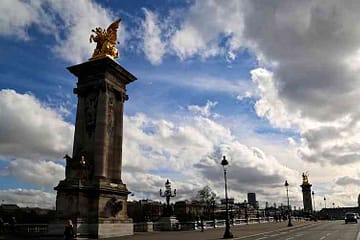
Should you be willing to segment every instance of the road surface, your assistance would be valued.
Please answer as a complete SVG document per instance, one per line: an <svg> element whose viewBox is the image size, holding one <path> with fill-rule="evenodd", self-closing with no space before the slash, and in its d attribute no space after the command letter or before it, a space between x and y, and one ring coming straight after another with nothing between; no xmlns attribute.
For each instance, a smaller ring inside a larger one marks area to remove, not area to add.
<svg viewBox="0 0 360 240"><path fill-rule="evenodd" d="M360 240L360 224L347 224L343 221L323 221L318 224L298 227L293 229L290 228L285 230L284 229L267 233L262 234L258 234L251 236L244 236L236 237L233 239L254 240L305 240Z"/></svg>

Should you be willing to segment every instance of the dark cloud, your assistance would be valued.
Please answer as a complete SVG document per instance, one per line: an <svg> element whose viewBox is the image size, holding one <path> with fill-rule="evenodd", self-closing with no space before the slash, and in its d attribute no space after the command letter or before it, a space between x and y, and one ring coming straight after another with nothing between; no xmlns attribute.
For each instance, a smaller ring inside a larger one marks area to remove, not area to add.
<svg viewBox="0 0 360 240"><path fill-rule="evenodd" d="M264 55L266 59L277 63L273 69L280 96L289 107L301 110L302 115L322 121L333 120L357 107L357 101L354 97L352 90L359 84L359 79L356 74L349 69L345 63L344 59L353 55L359 48L360 28L352 23L360 7L360 3L355 1L340 2L336 1L317 2L309 1L304 2L292 1L281 2L277 1L249 1L245 13L245 24L244 35L251 40L256 47L256 51Z"/></svg>
<svg viewBox="0 0 360 240"><path fill-rule="evenodd" d="M288 118L295 123L306 147L300 150L300 156L307 161L344 165L358 162L360 149L359 145L354 137L360 128L355 124L359 116L358 100L360 96L359 86L360 81L359 72L360 27L353 23L357 17L360 6L360 1L328 1L324 2L308 1L303 2L295 1L247 1L244 13L244 37L251 42L250 46L256 54L264 59L264 66L272 71L276 97L283 105ZM280 123L274 119L284 116L272 115L265 115L272 123ZM282 126L278 124L277 127L290 127L285 125Z"/></svg>
<svg viewBox="0 0 360 240"><path fill-rule="evenodd" d="M283 177L278 174L270 174L266 172L255 167L244 167L237 165L233 165L227 170L227 174L229 185L234 190L241 192L248 192L255 191L259 192L266 188L277 187L281 187L284 180ZM197 164L194 166L200 170L204 178L208 179L209 181L214 182L221 187L223 183L224 179L222 169L216 168L212 166L208 166Z"/></svg>
<svg viewBox="0 0 360 240"><path fill-rule="evenodd" d="M345 126L339 127L321 127L304 132L302 135L306 141L307 145L307 149L300 149L299 154L303 159L310 162L314 162L329 163L339 165L344 165L358 162L360 160L359 156L360 146L356 139L356 134L352 131L357 131L357 127L352 124L346 124ZM306 151L310 149L312 151Z"/></svg>
<svg viewBox="0 0 360 240"><path fill-rule="evenodd" d="M336 180L336 184L343 186L350 185L358 185L359 187L360 183L360 179L358 178L354 178L346 176L342 177L341 177Z"/></svg>

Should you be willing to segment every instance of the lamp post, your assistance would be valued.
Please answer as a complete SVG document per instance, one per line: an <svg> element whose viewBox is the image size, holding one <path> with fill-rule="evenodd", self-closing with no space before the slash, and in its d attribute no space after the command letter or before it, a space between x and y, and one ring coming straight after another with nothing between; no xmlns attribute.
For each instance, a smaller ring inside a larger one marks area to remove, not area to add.
<svg viewBox="0 0 360 240"><path fill-rule="evenodd" d="M225 199L226 205L225 203L226 209L226 214L225 227L225 231L223 237L225 239L233 238L233 235L230 230L229 215L228 197L227 190L227 177L226 173L228 162L225 157L224 155L223 158L221 162L221 164L223 167L224 172L225 190Z"/></svg>
<svg viewBox="0 0 360 240"><path fill-rule="evenodd" d="M245 219L247 225L248 223L248 204L246 200L244 200L245 206L244 205L245 209Z"/></svg>
<svg viewBox="0 0 360 240"><path fill-rule="evenodd" d="M289 227L293 226L291 222L291 212L288 193L288 187L289 185L286 179L285 184L287 196L288 213L288 227Z"/></svg>
<svg viewBox="0 0 360 240"><path fill-rule="evenodd" d="M169 182L168 178L165 184L165 189L164 194L161 188L160 191L160 197L165 197L166 199L166 208L164 216L169 217L173 215L172 209L170 205L170 198L176 196L176 189L172 190L174 191L172 192L170 180Z"/></svg>
<svg viewBox="0 0 360 240"><path fill-rule="evenodd" d="M210 201L212 206L212 213L213 223L213 227L216 228L216 224L215 211L216 204L214 196L213 198L212 196Z"/></svg>
<svg viewBox="0 0 360 240"><path fill-rule="evenodd" d="M326 210L326 197L324 195L324 204Z"/></svg>
<svg viewBox="0 0 360 240"><path fill-rule="evenodd" d="M234 221L233 208L233 203L231 203L229 207L230 209L230 221L231 219L230 224L230 225L234 225Z"/></svg>
<svg viewBox="0 0 360 240"><path fill-rule="evenodd" d="M315 195L314 191L312 191L313 203L314 209L313 207L314 211L314 215L316 211L315 205L315 202L314 193Z"/></svg>

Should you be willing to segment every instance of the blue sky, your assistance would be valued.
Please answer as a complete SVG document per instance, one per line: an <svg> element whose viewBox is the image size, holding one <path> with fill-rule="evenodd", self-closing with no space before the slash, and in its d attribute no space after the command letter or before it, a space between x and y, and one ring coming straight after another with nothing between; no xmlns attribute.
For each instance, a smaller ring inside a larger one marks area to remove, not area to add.
<svg viewBox="0 0 360 240"><path fill-rule="evenodd" d="M129 101L125 104L123 159L123 180L134 194L131 199L151 198L159 200L158 191L169 177L178 191L178 199L191 199L200 188L209 185L220 197L223 193L221 156L226 155L230 161L229 179L230 195L243 202L248 192L256 192L261 205L267 202L285 203L284 181L289 180L291 200L295 206L301 206L301 173L307 171L320 205L324 196L337 205L352 206L356 204L360 179L359 165L358 102L360 93L358 73L360 69L360 28L353 24L359 6L348 1L341 5L335 1L298 3L298 1L287 1L284 5L277 1L163 1L159 4L155 1L33 1L6 0L0 2L0 186L0 199L26 206L54 207L56 194L52 189L64 176L64 154L71 155L77 99L72 92L77 79L67 71L66 67L89 60L95 45L88 42L92 29L99 26L104 28L117 18L122 18L118 34L120 57L116 60L139 79L128 86Z"/></svg>

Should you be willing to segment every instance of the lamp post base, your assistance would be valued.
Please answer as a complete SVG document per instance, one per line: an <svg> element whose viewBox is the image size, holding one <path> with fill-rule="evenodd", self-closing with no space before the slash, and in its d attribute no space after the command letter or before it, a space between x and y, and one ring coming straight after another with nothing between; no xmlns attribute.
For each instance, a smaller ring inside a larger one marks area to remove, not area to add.
<svg viewBox="0 0 360 240"><path fill-rule="evenodd" d="M292 227L293 226L290 219L289 218L288 227Z"/></svg>
<svg viewBox="0 0 360 240"><path fill-rule="evenodd" d="M227 233L225 231L223 238L224 239L229 239L233 238L233 234L231 232Z"/></svg>
<svg viewBox="0 0 360 240"><path fill-rule="evenodd" d="M228 239L233 238L233 234L231 232L229 227L227 225L225 228L224 236L223 234L223 239Z"/></svg>

